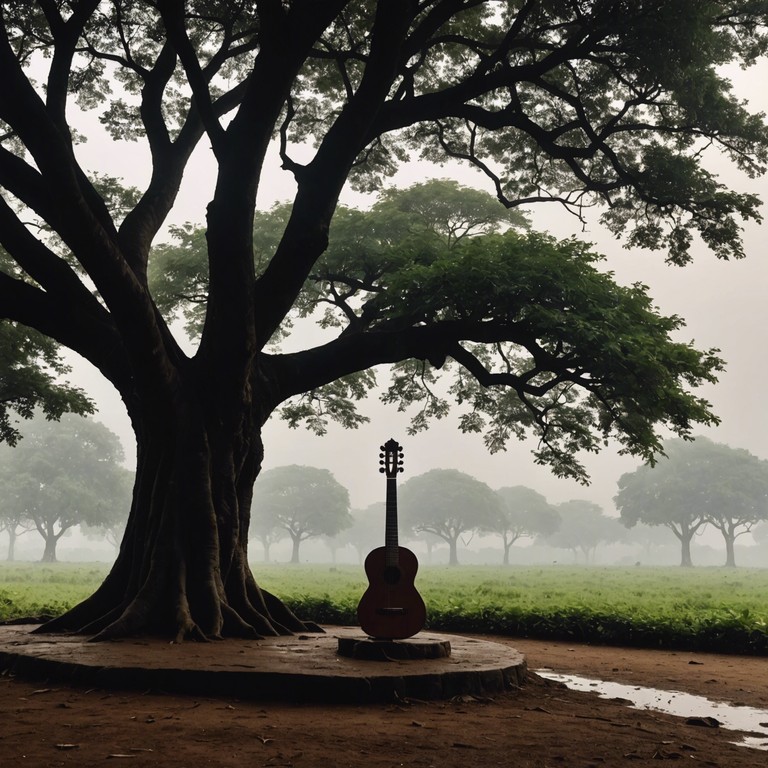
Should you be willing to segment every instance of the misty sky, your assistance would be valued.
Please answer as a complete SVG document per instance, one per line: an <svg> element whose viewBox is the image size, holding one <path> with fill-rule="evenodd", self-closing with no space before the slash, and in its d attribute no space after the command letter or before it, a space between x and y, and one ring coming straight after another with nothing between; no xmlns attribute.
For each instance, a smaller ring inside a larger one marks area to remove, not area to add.
<svg viewBox="0 0 768 768"><path fill-rule="evenodd" d="M551 204L531 210L534 227L558 236L576 235L592 243L608 257L607 266L623 284L638 281L650 286L650 294L663 313L681 315L688 324L679 336L685 341L694 340L700 349L718 347L728 366L717 386L700 389L722 420L720 427L699 431L714 440L747 450L768 459L768 416L763 389L768 385L768 354L764 340L768 317L765 227L751 224L745 230L747 260L720 263L704 246L696 247L694 264L681 268L664 265L664 254L627 250L595 222L583 232L578 221ZM585 460L594 481L590 487L555 478L548 469L534 465L529 445L510 445L506 453L489 456L479 435L461 436L453 416L435 424L428 432L411 437L406 434L408 418L372 399L360 408L372 421L354 432L332 426L324 439L302 430L290 430L275 417L265 430L265 468L294 463L328 468L350 491L353 508L384 499L384 481L378 472L378 447L392 436L405 447L405 479L434 467L455 467L497 487L522 484L537 489L553 504L579 497L597 501L608 514L616 514L612 501L619 475L638 466L638 459L618 456L613 445ZM85 168L123 177L127 183L142 187L149 175L147 156L141 145L112 142L101 129L93 113L78 120L78 129L90 137L77 151ZM210 150L201 146L188 170L171 223L202 222L214 181L214 166ZM97 401L99 419L120 435L129 456L134 450L133 436L121 402L108 383L86 363L76 361L72 380L85 388ZM430 176L452 176L465 184L490 189L479 174L456 166L429 167L405 167L392 182L402 187ZM768 80L768 66L764 62L759 69L735 73L739 95L750 100L752 108L768 111L768 94L762 84ZM275 201L291 199L293 187L289 174L280 170L275 157L260 187L259 208L269 208ZM768 179L751 181L726 167L719 169L722 179L741 191L753 191L768 201ZM347 191L342 201L347 204L365 206L365 199ZM306 344L314 344L320 337L312 327L302 333Z"/></svg>

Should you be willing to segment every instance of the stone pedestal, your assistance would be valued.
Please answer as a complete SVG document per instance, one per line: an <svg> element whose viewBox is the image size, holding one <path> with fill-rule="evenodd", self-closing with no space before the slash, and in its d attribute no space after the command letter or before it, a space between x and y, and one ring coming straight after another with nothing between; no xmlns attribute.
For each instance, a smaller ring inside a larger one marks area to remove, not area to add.
<svg viewBox="0 0 768 768"><path fill-rule="evenodd" d="M355 636L338 637L338 654L349 658L380 661L396 661L438 659L443 659L451 656L451 643L448 639L417 635L412 638L401 640L384 640L372 638L362 635Z"/></svg>

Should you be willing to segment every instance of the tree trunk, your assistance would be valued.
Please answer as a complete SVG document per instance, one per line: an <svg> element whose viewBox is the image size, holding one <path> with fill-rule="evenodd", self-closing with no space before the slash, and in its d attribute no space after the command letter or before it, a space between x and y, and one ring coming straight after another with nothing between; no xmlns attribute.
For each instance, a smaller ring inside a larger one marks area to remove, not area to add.
<svg viewBox="0 0 768 768"><path fill-rule="evenodd" d="M693 563L691 555L691 541L694 533L691 533L680 537L681 545L681 567L692 567Z"/></svg>
<svg viewBox="0 0 768 768"><path fill-rule="evenodd" d="M449 545L449 566L455 566L459 564L457 553L457 542L458 536L456 536L447 540Z"/></svg>
<svg viewBox="0 0 768 768"><path fill-rule="evenodd" d="M44 551L40 562L47 563L52 563L57 562L56 549L58 538L55 536L47 536L44 540L45 542Z"/></svg>
<svg viewBox="0 0 768 768"><path fill-rule="evenodd" d="M7 561L12 563L15 559L15 547L17 536L15 526L10 526L5 530L7 530L9 539L8 543L7 556Z"/></svg>
<svg viewBox="0 0 768 768"><path fill-rule="evenodd" d="M253 483L260 469L263 452L260 431L262 420L255 417L252 409L243 408L235 412L230 409L212 414L181 408L171 416L144 419L137 427L137 472L131 511L118 557L104 583L91 597L42 627L40 631L70 631L94 635L97 640L142 634L159 634L179 641L185 638L206 639L227 636L254 637L320 630L316 625L301 622L281 601L258 586L249 568L247 546Z"/></svg>
<svg viewBox="0 0 768 768"><path fill-rule="evenodd" d="M301 541L300 536L292 534L292 549L291 564L297 564L300 562L299 555L299 549Z"/></svg>
<svg viewBox="0 0 768 768"><path fill-rule="evenodd" d="M723 532L726 548L726 558L725 567L736 567L735 552L735 536L729 535L724 531Z"/></svg>

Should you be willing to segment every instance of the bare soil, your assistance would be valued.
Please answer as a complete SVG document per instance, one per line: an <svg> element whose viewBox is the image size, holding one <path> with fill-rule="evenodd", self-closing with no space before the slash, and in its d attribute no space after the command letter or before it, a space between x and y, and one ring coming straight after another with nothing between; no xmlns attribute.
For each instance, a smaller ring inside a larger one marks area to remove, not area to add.
<svg viewBox="0 0 768 768"><path fill-rule="evenodd" d="M7 675L0 677L0 766L102 766L116 762L134 767L195 768L202 766L374 767L419 766L454 767L462 766L549 767L623 766L663 759L727 768L766 768L768 752L734 745L740 735L717 727L694 726L679 718L631 708L621 701L600 699L594 694L578 693L533 676L523 688L484 701L471 697L435 702L406 701L388 705L336 706L266 704L228 699L100 690L24 681ZM768 709L768 659L760 658L571 645L566 643L497 638L526 654L530 670L547 667L559 672L704 695L712 699Z"/></svg>

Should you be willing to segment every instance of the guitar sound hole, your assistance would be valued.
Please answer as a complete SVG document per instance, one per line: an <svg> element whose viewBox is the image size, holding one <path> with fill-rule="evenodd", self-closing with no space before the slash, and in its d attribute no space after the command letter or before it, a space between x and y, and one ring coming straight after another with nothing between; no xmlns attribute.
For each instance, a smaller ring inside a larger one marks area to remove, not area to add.
<svg viewBox="0 0 768 768"><path fill-rule="evenodd" d="M385 583L390 586L397 584L400 580L401 575L399 567L393 566L386 566L384 570L383 578Z"/></svg>

